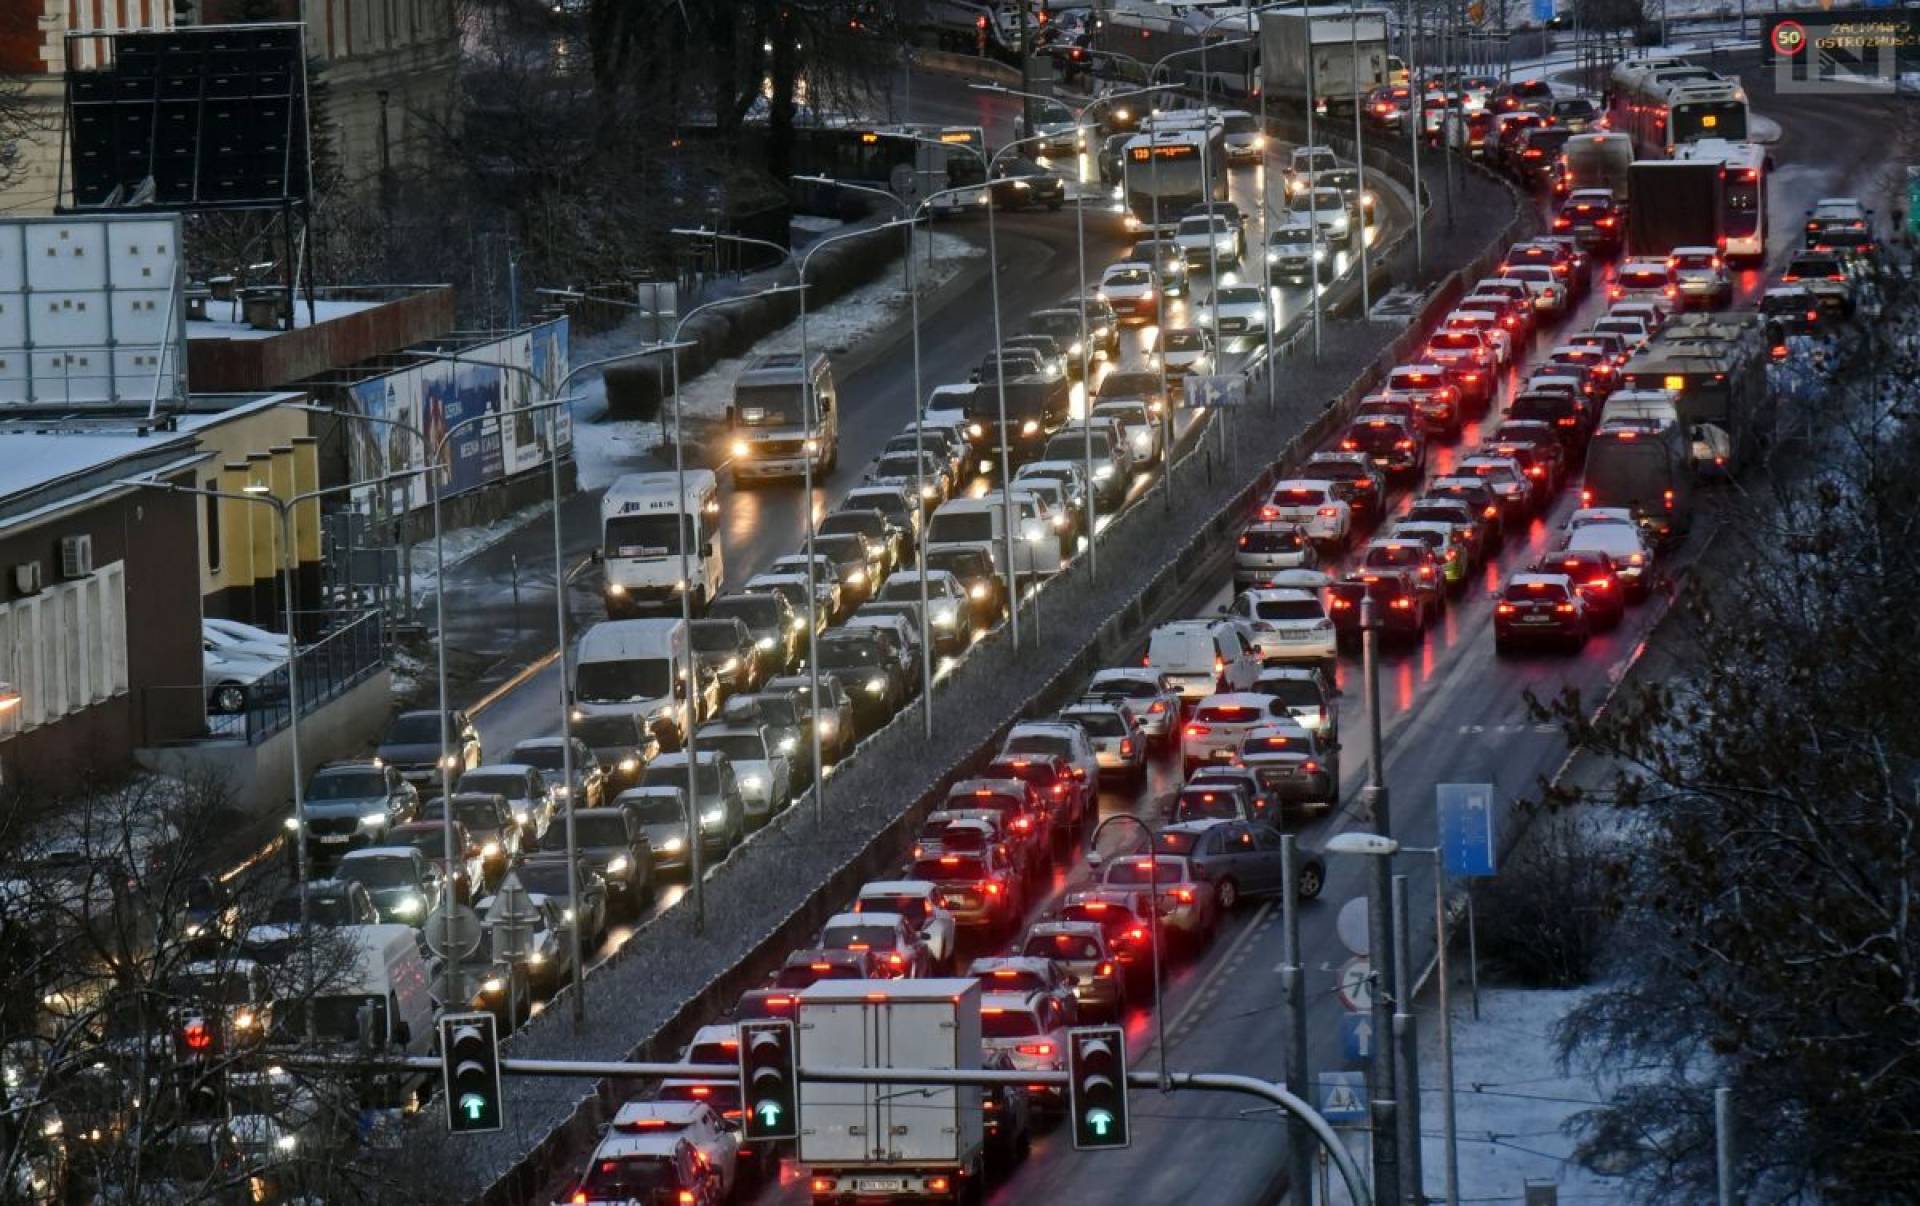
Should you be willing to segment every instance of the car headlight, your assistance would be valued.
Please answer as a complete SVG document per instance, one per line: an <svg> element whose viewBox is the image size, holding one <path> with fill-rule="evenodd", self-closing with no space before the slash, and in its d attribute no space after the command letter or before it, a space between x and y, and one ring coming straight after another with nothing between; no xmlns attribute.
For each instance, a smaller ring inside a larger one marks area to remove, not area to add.
<svg viewBox="0 0 1920 1206"><path fill-rule="evenodd" d="M819 452L819 440L810 438L805 440L803 445L805 452L810 455Z"/></svg>
<svg viewBox="0 0 1920 1206"><path fill-rule="evenodd" d="M734 440L731 446L732 455L737 458L744 459L750 455L751 445L746 440Z"/></svg>
<svg viewBox="0 0 1920 1206"><path fill-rule="evenodd" d="M776 647L776 641L772 636L759 638L756 642L756 649L763 651L770 651Z"/></svg>
<svg viewBox="0 0 1920 1206"><path fill-rule="evenodd" d="M289 816L283 823L286 829L293 832L298 832L300 828L300 822L298 818Z"/></svg>
<svg viewBox="0 0 1920 1206"><path fill-rule="evenodd" d="M631 865L630 859L623 855L614 857L607 865L606 873L612 875L618 875L628 870Z"/></svg>
<svg viewBox="0 0 1920 1206"><path fill-rule="evenodd" d="M458 767L460 763L460 759L458 755L450 754L443 758L442 763L443 767L447 769L454 769Z"/></svg>
<svg viewBox="0 0 1920 1206"><path fill-rule="evenodd" d="M1104 464L1095 469L1093 476L1096 481L1103 481L1112 477L1114 470L1113 466L1109 464Z"/></svg>
<svg viewBox="0 0 1920 1206"><path fill-rule="evenodd" d="M1327 251L1325 247L1321 246L1316 246L1313 250L1313 257L1315 261L1324 261L1327 256Z"/></svg>
<svg viewBox="0 0 1920 1206"><path fill-rule="evenodd" d="M714 808L702 813L701 820L703 825L712 826L724 823L725 819L725 813L724 808Z"/></svg>
<svg viewBox="0 0 1920 1206"><path fill-rule="evenodd" d="M393 907L395 914L402 917L411 917L419 914L424 906L424 902L420 897L409 895L397 901Z"/></svg>
<svg viewBox="0 0 1920 1206"><path fill-rule="evenodd" d="M1026 191L1030 189L1030 184L1023 180L1014 180L1012 183L1013 188L1020 191Z"/></svg>
<svg viewBox="0 0 1920 1206"><path fill-rule="evenodd" d="M253 1029L257 1021L255 1014L251 1010L242 1008L236 1011L232 1016L232 1022L235 1029L246 1030Z"/></svg>
<svg viewBox="0 0 1920 1206"><path fill-rule="evenodd" d="M956 613L950 609L936 613L932 618L932 622L936 627L947 628L953 627L957 620Z"/></svg>
<svg viewBox="0 0 1920 1206"><path fill-rule="evenodd" d="M491 995L496 995L505 990L505 980L500 977L491 977L482 982L481 987L484 994Z"/></svg>
<svg viewBox="0 0 1920 1206"><path fill-rule="evenodd" d="M1030 419L1023 422L1021 430L1023 435L1030 436L1038 433L1040 426L1039 421Z"/></svg>
<svg viewBox="0 0 1920 1206"><path fill-rule="evenodd" d="M749 775L740 778L740 786L743 792L752 793L758 793L766 789L767 783L762 777L755 775Z"/></svg>
<svg viewBox="0 0 1920 1206"><path fill-rule="evenodd" d="M575 919L575 910L570 907L563 911L563 921L567 923L572 923Z"/></svg>
<svg viewBox="0 0 1920 1206"><path fill-rule="evenodd" d="M797 632L805 630L807 622L805 615L796 615L791 622L791 630Z"/></svg>
<svg viewBox="0 0 1920 1206"><path fill-rule="evenodd" d="M546 960L546 956L541 951L533 951L527 957L527 961L529 965L537 967L543 965Z"/></svg>
<svg viewBox="0 0 1920 1206"><path fill-rule="evenodd" d="M529 820L529 812L524 808L514 808L512 812L513 819L517 825L526 826Z"/></svg>
<svg viewBox="0 0 1920 1206"><path fill-rule="evenodd" d="M372 766L377 769L384 769L386 765L383 758L376 755L371 761Z"/></svg>
<svg viewBox="0 0 1920 1206"><path fill-rule="evenodd" d="M612 596L617 597L624 597L628 593L626 587L620 583L614 582L607 585L607 593Z"/></svg>
<svg viewBox="0 0 1920 1206"><path fill-rule="evenodd" d="M968 593L970 598L977 601L985 601L989 596L989 590L985 583L974 583L969 588Z"/></svg>
<svg viewBox="0 0 1920 1206"><path fill-rule="evenodd" d="M736 672L739 665L738 657L730 657L719 667L719 673L724 674L730 674Z"/></svg>
<svg viewBox="0 0 1920 1206"><path fill-rule="evenodd" d="M1081 341L1075 340L1070 345L1068 351L1068 356L1078 358L1084 350L1084 346Z"/></svg>
<svg viewBox="0 0 1920 1206"><path fill-rule="evenodd" d="M930 499L937 496L937 487L930 483L924 484L921 488L921 496L925 499Z"/></svg>
<svg viewBox="0 0 1920 1206"><path fill-rule="evenodd" d="M358 819L361 826L371 829L384 827L389 819L385 812L375 812L363 815Z"/></svg>
<svg viewBox="0 0 1920 1206"><path fill-rule="evenodd" d="M184 936L190 939L198 937L203 931L203 927L197 923L189 923L184 927L183 932Z"/></svg>
<svg viewBox="0 0 1920 1206"><path fill-rule="evenodd" d="M817 722L817 731L823 736L830 736L837 729L837 718L829 716L820 718Z"/></svg>
<svg viewBox="0 0 1920 1206"><path fill-rule="evenodd" d="M496 857L501 853L501 848L499 842L490 840L483 845L481 851L482 857L490 859Z"/></svg>
<svg viewBox="0 0 1920 1206"><path fill-rule="evenodd" d="M636 757L631 755L622 758L617 765L617 769L623 773L632 774L640 768L640 760Z"/></svg>
<svg viewBox="0 0 1920 1206"><path fill-rule="evenodd" d="M797 739L793 737L785 737L780 740L777 747L778 751L783 754L791 754L797 747Z"/></svg>
<svg viewBox="0 0 1920 1206"><path fill-rule="evenodd" d="M979 438L984 436L984 428L982 424L976 422L968 424L968 432L971 437Z"/></svg>
<svg viewBox="0 0 1920 1206"><path fill-rule="evenodd" d="M1280 258L1280 253L1273 249L1269 249L1266 255L1266 259L1269 264L1278 262Z"/></svg>
<svg viewBox="0 0 1920 1206"><path fill-rule="evenodd" d="M880 696L885 693L887 686L887 679L883 676L877 675L868 679L864 685L866 691L873 696Z"/></svg>
<svg viewBox="0 0 1920 1206"><path fill-rule="evenodd" d="M566 798L571 795L571 789L568 785L562 784L553 786L550 790L555 797Z"/></svg>
<svg viewBox="0 0 1920 1206"><path fill-rule="evenodd" d="M671 588L672 593L678 594L686 592L687 587L687 583L685 579L679 579L672 583Z"/></svg>
<svg viewBox="0 0 1920 1206"><path fill-rule="evenodd" d="M850 585L861 585L866 581L867 575L864 569L860 568L855 568L848 574L848 581Z"/></svg>
<svg viewBox="0 0 1920 1206"><path fill-rule="evenodd" d="M1135 434L1132 438L1132 444L1138 450L1145 452L1151 450L1152 440L1150 434L1143 432Z"/></svg>

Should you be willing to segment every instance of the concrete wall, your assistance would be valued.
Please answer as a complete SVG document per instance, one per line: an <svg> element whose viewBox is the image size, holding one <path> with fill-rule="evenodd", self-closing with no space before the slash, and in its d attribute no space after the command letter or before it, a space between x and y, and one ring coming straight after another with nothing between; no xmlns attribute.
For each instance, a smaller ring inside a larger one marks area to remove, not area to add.
<svg viewBox="0 0 1920 1206"><path fill-rule="evenodd" d="M189 321L188 378L195 393L251 392L285 388L308 377L331 372L447 334L455 325L455 304L452 286L438 285L411 288L373 287L363 291L334 287L323 291L325 299L352 300L364 295L383 304L287 332L231 339L194 336L194 324Z"/></svg>
<svg viewBox="0 0 1920 1206"><path fill-rule="evenodd" d="M292 798L293 745L290 732L285 729L254 747L240 741L214 742L137 750L137 761L150 769L190 779L210 775L222 781L237 806L252 816L268 815L287 806ZM389 717L392 702L391 677L383 668L367 680L300 719L300 752L302 775L307 778L322 762L362 755L368 751Z"/></svg>

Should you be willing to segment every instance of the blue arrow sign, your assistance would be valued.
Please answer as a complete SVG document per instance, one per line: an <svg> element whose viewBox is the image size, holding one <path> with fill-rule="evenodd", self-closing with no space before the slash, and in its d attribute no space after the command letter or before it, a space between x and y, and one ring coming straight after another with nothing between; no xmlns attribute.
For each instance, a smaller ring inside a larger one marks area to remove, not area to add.
<svg viewBox="0 0 1920 1206"><path fill-rule="evenodd" d="M1436 794L1443 866L1447 875L1456 878L1486 877L1496 873L1496 854L1494 840L1493 786L1489 784L1437 784Z"/></svg>
<svg viewBox="0 0 1920 1206"><path fill-rule="evenodd" d="M1240 375L1188 375L1184 380L1184 404L1189 407L1226 408L1240 408L1245 406L1247 400L1246 379Z"/></svg>
<svg viewBox="0 0 1920 1206"><path fill-rule="evenodd" d="M1373 1052L1373 1022L1369 1013L1349 1012L1342 1016L1341 1031L1341 1041L1345 1059L1351 1063L1362 1063L1371 1059Z"/></svg>
<svg viewBox="0 0 1920 1206"><path fill-rule="evenodd" d="M1369 1101L1365 1072L1322 1072L1317 1076L1320 1114L1330 1123L1350 1123L1367 1121L1369 1114Z"/></svg>

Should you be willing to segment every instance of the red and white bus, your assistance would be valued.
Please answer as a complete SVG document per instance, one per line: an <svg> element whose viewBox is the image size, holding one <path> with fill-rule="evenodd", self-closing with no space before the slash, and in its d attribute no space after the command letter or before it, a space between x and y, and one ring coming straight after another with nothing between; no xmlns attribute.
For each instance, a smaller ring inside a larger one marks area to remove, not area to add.
<svg viewBox="0 0 1920 1206"><path fill-rule="evenodd" d="M1770 217L1767 201L1768 159L1765 148L1758 144L1720 139L1703 139L1676 147L1675 158L1702 161L1720 161L1724 172L1724 209L1722 219L1724 254L1729 261L1747 263L1764 261Z"/></svg>

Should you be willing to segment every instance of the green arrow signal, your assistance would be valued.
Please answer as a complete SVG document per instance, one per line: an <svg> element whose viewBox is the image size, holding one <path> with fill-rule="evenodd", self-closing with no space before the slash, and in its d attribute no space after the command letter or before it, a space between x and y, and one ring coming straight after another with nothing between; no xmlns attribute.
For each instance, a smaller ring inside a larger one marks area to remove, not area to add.
<svg viewBox="0 0 1920 1206"><path fill-rule="evenodd" d="M476 1093L470 1093L460 1096L459 1107L469 1121L480 1121L487 1109L485 1097Z"/></svg>
<svg viewBox="0 0 1920 1206"><path fill-rule="evenodd" d="M1086 1124L1096 1137L1101 1138L1107 1137L1115 1122L1114 1116L1110 1111L1103 1108L1095 1108L1088 1111L1086 1115Z"/></svg>
<svg viewBox="0 0 1920 1206"><path fill-rule="evenodd" d="M776 1126L783 1111L782 1105L778 1101L766 1100L756 1104L755 1111L759 1117L763 1126L770 1128Z"/></svg>

